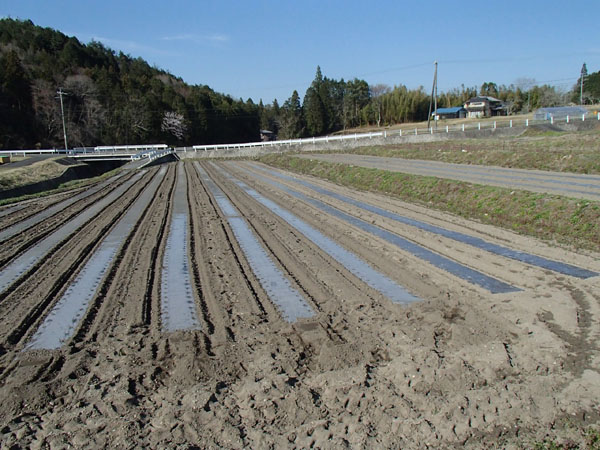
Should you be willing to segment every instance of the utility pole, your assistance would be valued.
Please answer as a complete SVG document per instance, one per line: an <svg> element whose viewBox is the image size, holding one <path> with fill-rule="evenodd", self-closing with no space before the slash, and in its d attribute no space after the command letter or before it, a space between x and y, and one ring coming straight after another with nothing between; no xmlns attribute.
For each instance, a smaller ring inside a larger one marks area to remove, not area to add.
<svg viewBox="0 0 600 450"><path fill-rule="evenodd" d="M67 137L66 130L66 126L64 112L63 95L68 95L66 92L62 91L62 88L58 88L60 89L56 93L60 96L56 98L60 98L61 110L63 128L64 142L65 146L65 150L68 150Z"/></svg>
<svg viewBox="0 0 600 450"><path fill-rule="evenodd" d="M584 63L581 70L580 79L580 104L583 105L583 93L584 83L584 79L587 75L587 68L585 63Z"/></svg>
<svg viewBox="0 0 600 450"><path fill-rule="evenodd" d="M437 130L437 120L435 120L437 117L437 70L438 62L436 61L434 62L435 68L434 73L434 77L430 102L427 126L429 130L432 110L432 103L435 103L434 116L435 124Z"/></svg>
<svg viewBox="0 0 600 450"><path fill-rule="evenodd" d="M437 83L437 73L438 63L439 62L435 61L434 83L435 88L434 103L434 118L435 128L437 131L437 121L438 123L437 116L437 98L438 94Z"/></svg>

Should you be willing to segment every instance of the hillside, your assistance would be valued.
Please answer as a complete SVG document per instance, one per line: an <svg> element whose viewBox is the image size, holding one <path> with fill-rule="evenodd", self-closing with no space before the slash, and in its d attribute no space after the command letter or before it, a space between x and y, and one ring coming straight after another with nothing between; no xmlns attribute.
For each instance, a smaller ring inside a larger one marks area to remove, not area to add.
<svg viewBox="0 0 600 450"><path fill-rule="evenodd" d="M60 105L57 93L59 87L68 94L63 96L69 147L80 146L163 142L176 145L259 140L259 119L258 106L249 101L234 100L229 96L215 92L209 86L191 85L165 71L149 65L146 61L110 49L95 41L86 45L56 30L36 26L30 21L2 19L0 25L0 148L64 147Z"/></svg>

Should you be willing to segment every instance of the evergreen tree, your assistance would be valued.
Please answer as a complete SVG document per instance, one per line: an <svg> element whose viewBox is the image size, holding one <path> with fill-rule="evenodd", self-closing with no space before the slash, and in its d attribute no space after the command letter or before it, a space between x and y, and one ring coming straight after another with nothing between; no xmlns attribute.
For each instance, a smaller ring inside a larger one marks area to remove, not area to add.
<svg viewBox="0 0 600 450"><path fill-rule="evenodd" d="M26 134L32 132L32 99L29 79L15 50L10 50L7 54L0 58L0 146L5 148L10 147L19 148L26 140Z"/></svg>
<svg viewBox="0 0 600 450"><path fill-rule="evenodd" d="M306 92L303 103L304 118L305 120L307 133L312 136L319 136L325 134L327 130L327 125L326 109L322 97L324 93L324 82L320 67L318 65L315 78Z"/></svg>
<svg viewBox="0 0 600 450"><path fill-rule="evenodd" d="M289 139L302 137L304 133L304 125L302 108L298 93L295 89L292 96L285 102L281 108L279 138L284 139Z"/></svg>

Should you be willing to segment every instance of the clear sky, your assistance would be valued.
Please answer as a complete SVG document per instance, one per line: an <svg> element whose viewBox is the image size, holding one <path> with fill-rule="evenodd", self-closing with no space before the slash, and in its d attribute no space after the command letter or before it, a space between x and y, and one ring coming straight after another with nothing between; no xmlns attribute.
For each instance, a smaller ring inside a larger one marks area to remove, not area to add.
<svg viewBox="0 0 600 450"><path fill-rule="evenodd" d="M509 85L526 79L568 90L575 84L584 61L590 73L600 71L600 0L498 0L424 1L382 0L374 2L350 0L24 0L0 0L0 16L31 20L37 25L53 28L87 43L94 39L117 51L140 57L191 84L205 84L217 91L239 98L269 103L276 97L281 105L296 89L302 98L319 64L325 77L337 79L362 78L370 84L404 85L412 89L422 85L428 93L432 85L434 61L438 61L438 88L440 92L454 88L478 86L487 81Z"/></svg>

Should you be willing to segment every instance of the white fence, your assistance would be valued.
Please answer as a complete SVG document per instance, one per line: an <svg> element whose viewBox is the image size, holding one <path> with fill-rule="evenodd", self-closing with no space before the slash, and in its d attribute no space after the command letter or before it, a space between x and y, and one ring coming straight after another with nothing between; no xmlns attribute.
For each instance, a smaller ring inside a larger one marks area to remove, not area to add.
<svg viewBox="0 0 600 450"><path fill-rule="evenodd" d="M433 127L426 128L403 129L329 136L260 142L225 144L203 145L197 145L190 147L180 147L173 149L178 152L226 150L305 145L327 142L345 141L352 140L356 141L377 138L384 138L401 136L464 132L471 130L481 130L503 128L511 128L519 126L527 127L531 125L548 123L552 124L559 123L570 123L576 121L596 120L600 121L600 112L597 116L587 115L557 119L552 117L548 120L537 120L523 119L519 120L503 119L474 123L466 123L442 126L438 120ZM0 150L0 155L21 156L40 154L86 155L95 154L99 155L122 152L122 153L143 154L149 152L172 151L164 144L150 144L148 145L128 145L75 148L70 150L58 149L26 150Z"/></svg>
<svg viewBox="0 0 600 450"><path fill-rule="evenodd" d="M403 136L463 132L471 130L479 130L516 127L520 125L527 127L535 124L558 123L559 119L551 118L549 121L524 119L519 120L507 119L474 123L441 126L438 121L434 127L409 129L405 128L397 130L387 130L376 132L350 134L330 136L259 142L209 145L196 145L191 147L179 147L174 150L183 152L192 151L196 152L201 151L228 150L254 148L262 148L286 146L305 145L326 142L357 140ZM575 121L596 120L600 121L600 112L596 117L588 115L573 117L568 116L559 122L571 123Z"/></svg>

